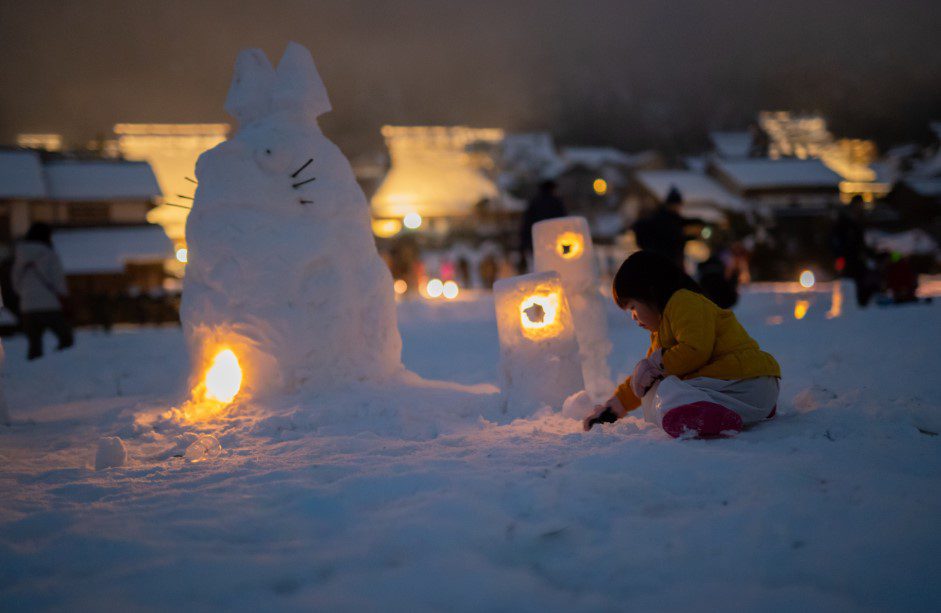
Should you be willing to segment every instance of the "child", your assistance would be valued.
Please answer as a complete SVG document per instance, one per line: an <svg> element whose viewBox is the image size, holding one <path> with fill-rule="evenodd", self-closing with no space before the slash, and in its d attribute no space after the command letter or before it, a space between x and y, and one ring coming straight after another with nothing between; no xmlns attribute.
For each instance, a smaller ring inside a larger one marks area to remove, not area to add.
<svg viewBox="0 0 941 613"><path fill-rule="evenodd" d="M646 358L638 362L631 376L618 387L614 395L582 423L587 431L596 423L611 423L641 405L646 420L661 427L672 437L687 436L711 437L737 433L745 425L774 417L779 390L780 367L771 355L762 351L729 310L722 310L704 296L699 286L675 264L652 252L640 251L630 256L620 267L613 284L613 298L621 309L630 310L633 320L651 333L651 344Z"/></svg>

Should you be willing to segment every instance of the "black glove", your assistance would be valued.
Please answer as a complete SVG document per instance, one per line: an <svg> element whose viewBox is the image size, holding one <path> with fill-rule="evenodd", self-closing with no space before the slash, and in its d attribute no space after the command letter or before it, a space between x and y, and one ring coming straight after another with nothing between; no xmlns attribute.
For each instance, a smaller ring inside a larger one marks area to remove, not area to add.
<svg viewBox="0 0 941 613"><path fill-rule="evenodd" d="M618 420L618 417L610 407L605 407L603 411L590 416L583 421L583 427L585 431L589 431L594 425L602 423L613 423Z"/></svg>

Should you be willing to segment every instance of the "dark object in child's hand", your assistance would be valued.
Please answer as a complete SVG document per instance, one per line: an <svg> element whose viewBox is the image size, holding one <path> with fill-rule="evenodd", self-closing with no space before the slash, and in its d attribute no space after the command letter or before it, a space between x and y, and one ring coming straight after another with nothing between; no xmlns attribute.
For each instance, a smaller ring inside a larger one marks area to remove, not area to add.
<svg viewBox="0 0 941 613"><path fill-rule="evenodd" d="M585 431L590 430L594 425L602 423L613 423L617 421L618 417L610 407L606 407L605 410L598 414L588 418L582 423Z"/></svg>

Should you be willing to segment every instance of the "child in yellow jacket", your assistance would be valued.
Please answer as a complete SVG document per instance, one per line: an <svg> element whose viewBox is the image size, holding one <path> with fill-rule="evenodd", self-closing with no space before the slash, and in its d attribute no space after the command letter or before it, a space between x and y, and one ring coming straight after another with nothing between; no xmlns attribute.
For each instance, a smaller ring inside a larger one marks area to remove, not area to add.
<svg viewBox="0 0 941 613"><path fill-rule="evenodd" d="M610 423L641 406L647 421L662 427L671 436L721 436L739 432L744 425L772 418L775 414L779 389L780 367L774 357L761 350L730 311L721 309L704 296L697 283L672 262L652 252L640 251L630 256L620 267L613 284L613 298L620 308L630 312L634 321L650 332L651 344L646 356L604 405L597 406L593 414L583 421L586 431L597 423Z"/></svg>

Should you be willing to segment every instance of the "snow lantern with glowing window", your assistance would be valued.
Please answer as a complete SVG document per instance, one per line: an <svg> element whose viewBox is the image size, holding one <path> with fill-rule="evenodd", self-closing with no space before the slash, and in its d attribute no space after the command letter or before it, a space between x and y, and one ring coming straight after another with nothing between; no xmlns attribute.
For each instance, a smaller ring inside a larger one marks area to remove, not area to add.
<svg viewBox="0 0 941 613"><path fill-rule="evenodd" d="M608 337L603 298L599 291L599 276L593 252L591 235L587 220L583 217L572 216L545 220L533 225L534 267L537 272L556 271L560 276L562 285L571 308L575 331L580 350L582 370L586 387L593 399L600 401L610 396L614 388L607 360L612 346Z"/></svg>
<svg viewBox="0 0 941 613"><path fill-rule="evenodd" d="M584 388L576 338L573 327L571 313L559 275L554 272L544 272L503 279L494 284L495 309L501 352L501 381L508 412L516 416L524 416L545 405L560 409L565 398Z"/></svg>

